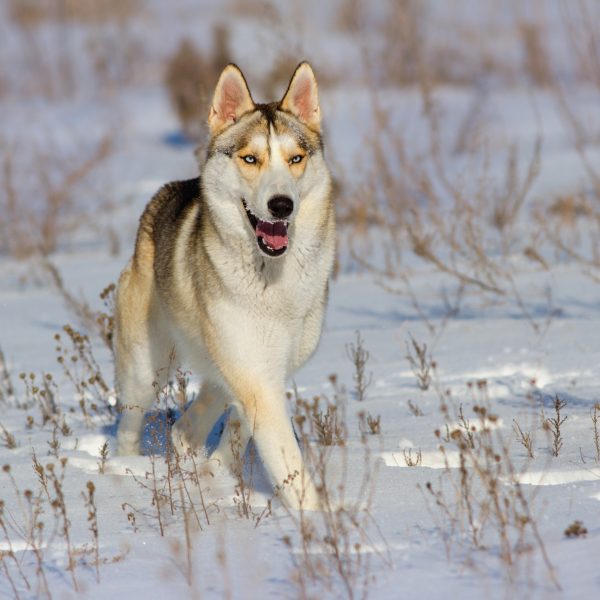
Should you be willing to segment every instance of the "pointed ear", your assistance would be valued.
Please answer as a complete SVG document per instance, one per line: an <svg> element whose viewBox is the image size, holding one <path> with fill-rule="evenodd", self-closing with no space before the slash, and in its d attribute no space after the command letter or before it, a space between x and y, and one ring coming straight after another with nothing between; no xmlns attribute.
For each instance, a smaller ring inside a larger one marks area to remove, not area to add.
<svg viewBox="0 0 600 600"><path fill-rule="evenodd" d="M254 103L244 77L239 68L233 64L229 64L220 75L215 91L208 118L208 123L211 135L215 135L238 120L243 114L254 109Z"/></svg>
<svg viewBox="0 0 600 600"><path fill-rule="evenodd" d="M283 110L291 113L313 130L320 131L320 124L321 120L318 96L317 82L311 67L307 62L302 62L296 69L289 84L288 89L280 103L279 107Z"/></svg>

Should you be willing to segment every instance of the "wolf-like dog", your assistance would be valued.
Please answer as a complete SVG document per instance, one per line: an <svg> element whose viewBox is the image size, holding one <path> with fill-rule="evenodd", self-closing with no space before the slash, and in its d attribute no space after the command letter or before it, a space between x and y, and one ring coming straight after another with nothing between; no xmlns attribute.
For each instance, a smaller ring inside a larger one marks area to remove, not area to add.
<svg viewBox="0 0 600 600"><path fill-rule="evenodd" d="M203 447L214 424L229 406L240 426L235 432L242 452L252 437L271 482L287 506L319 509L319 497L305 470L286 405L286 380L313 354L321 335L335 250L335 224L330 175L324 159L317 83L312 69L306 61L298 66L280 103L255 104L239 67L229 64L218 79L208 117L209 141L206 154L201 161L199 178L166 184L151 200L141 217L133 257L120 276L117 295L115 348L117 385L120 391L122 414L117 436L118 454L139 454L144 414L155 398L153 384L169 364L186 364L202 376L201 392L172 428L172 442L180 452ZM229 469L233 466L232 426L225 430L212 458Z"/></svg>

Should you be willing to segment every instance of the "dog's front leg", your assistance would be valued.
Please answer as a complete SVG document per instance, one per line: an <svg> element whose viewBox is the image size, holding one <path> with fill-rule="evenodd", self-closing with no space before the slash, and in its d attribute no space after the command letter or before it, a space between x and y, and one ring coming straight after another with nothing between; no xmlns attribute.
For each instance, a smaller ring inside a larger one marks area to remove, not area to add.
<svg viewBox="0 0 600 600"><path fill-rule="evenodd" d="M249 388L236 390L236 394L241 402L246 420L246 425L253 438L270 480L282 501L289 507L295 509L316 510L320 508L319 496L304 464L285 405L285 390L279 386L259 385L255 383Z"/></svg>

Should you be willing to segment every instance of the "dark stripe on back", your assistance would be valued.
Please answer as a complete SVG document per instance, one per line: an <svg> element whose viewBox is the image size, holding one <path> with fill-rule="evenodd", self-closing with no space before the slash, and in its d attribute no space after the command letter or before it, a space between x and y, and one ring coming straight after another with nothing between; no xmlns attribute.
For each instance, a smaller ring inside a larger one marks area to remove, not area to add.
<svg viewBox="0 0 600 600"><path fill-rule="evenodd" d="M189 210L194 203L199 200L200 189L198 177L190 180L172 182L164 185L154 198L160 202L154 215L153 224L153 238L157 249L163 240L175 237L182 221Z"/></svg>
<svg viewBox="0 0 600 600"><path fill-rule="evenodd" d="M155 248L154 267L156 276L158 281L163 280L170 275L172 268L172 261L177 239L183 222L189 212L197 202L200 202L200 182L198 177L190 180L172 182L165 185L157 192L148 205L141 219L141 228L152 238Z"/></svg>

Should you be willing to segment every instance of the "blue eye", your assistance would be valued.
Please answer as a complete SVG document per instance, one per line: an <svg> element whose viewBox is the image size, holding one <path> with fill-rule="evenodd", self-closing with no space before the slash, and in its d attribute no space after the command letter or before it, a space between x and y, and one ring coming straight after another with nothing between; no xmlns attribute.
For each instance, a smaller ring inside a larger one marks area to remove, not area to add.
<svg viewBox="0 0 600 600"><path fill-rule="evenodd" d="M255 164L257 161L256 157L252 155L247 155L241 158L248 164Z"/></svg>
<svg viewBox="0 0 600 600"><path fill-rule="evenodd" d="M290 163L293 164L297 164L301 162L303 158L303 156L301 155L296 155L290 159Z"/></svg>

